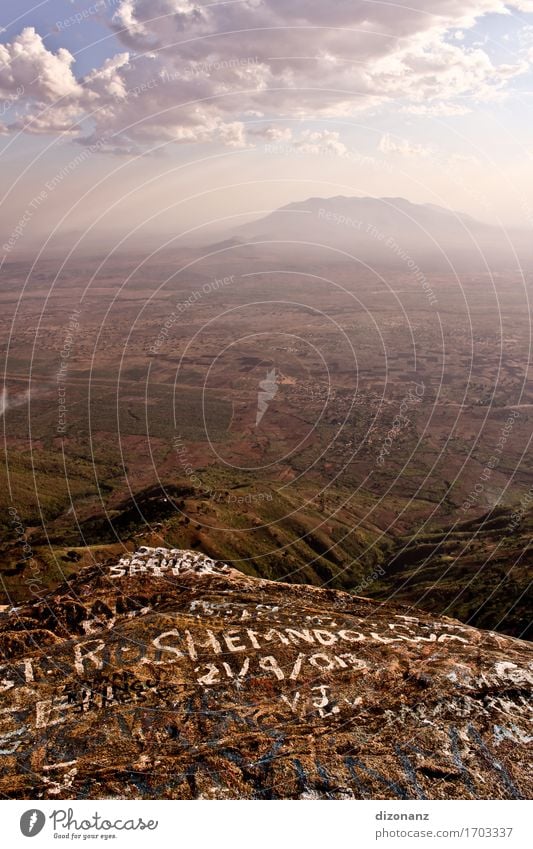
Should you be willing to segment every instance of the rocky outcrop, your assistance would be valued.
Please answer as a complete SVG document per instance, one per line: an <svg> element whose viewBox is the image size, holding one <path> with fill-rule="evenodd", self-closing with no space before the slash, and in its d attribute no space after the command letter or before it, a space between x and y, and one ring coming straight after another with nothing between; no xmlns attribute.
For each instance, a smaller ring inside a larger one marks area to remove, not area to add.
<svg viewBox="0 0 533 849"><path fill-rule="evenodd" d="M12 798L260 798L377 798L381 799L522 798L532 793L527 767L532 654L529 643L467 627L455 621L330 590L257 580L195 552L143 548L119 561L87 569L46 598L5 613L0 617L1 674L0 793Z"/></svg>

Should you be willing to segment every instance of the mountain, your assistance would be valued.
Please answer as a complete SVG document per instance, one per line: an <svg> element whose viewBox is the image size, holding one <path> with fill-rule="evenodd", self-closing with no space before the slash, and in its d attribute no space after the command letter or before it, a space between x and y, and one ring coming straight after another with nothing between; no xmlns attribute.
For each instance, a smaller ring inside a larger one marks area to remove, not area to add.
<svg viewBox="0 0 533 849"><path fill-rule="evenodd" d="M4 613L0 618L0 642L5 658L2 674L3 704L1 732L3 767L0 789L4 797L36 799L164 798L265 799L353 798L414 799L527 798L533 789L527 765L527 719L532 649L528 643L391 603L382 604L338 591L277 583L246 576L198 552L143 547L133 554L85 569L47 596Z"/></svg>
<svg viewBox="0 0 533 849"><path fill-rule="evenodd" d="M466 215L431 204L414 204L402 198L392 197L377 198L336 196L328 198L312 198L283 206L265 217L242 226L232 233L233 247L240 241L242 245L251 242L290 243L285 245L286 250L297 252L306 245L325 246L333 260L337 251L345 252L366 263L388 267L413 273L413 264L448 270L457 268L517 267L518 261L514 251L518 251L520 263L532 263L531 234L517 230L507 232ZM336 256L345 260L350 257Z"/></svg>

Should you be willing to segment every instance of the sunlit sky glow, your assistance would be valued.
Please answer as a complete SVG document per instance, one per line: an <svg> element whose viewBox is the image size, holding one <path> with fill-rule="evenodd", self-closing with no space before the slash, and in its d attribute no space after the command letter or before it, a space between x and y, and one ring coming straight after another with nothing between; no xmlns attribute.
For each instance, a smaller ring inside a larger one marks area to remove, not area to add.
<svg viewBox="0 0 533 849"><path fill-rule="evenodd" d="M533 90L533 0L415 0L408 4L354 0L238 0L222 3L181 0L51 0L38 3L2 0L0 42L0 139L3 199L0 222L5 238L46 184L54 180L42 209L33 209L25 243L58 230L129 228L143 222L147 232L167 232L211 221L249 215L313 195L362 194L395 196L444 205L504 225L532 226Z"/></svg>

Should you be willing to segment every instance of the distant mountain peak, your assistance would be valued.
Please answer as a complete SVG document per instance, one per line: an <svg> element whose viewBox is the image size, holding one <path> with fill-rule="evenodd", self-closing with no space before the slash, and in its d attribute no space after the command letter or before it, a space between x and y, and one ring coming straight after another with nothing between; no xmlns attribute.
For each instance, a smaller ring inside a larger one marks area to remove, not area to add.
<svg viewBox="0 0 533 849"><path fill-rule="evenodd" d="M485 271L489 268L516 267L516 258L508 240L509 236L523 263L533 263L530 234L523 232L505 233L468 215L430 203L414 203L402 197L339 196L315 197L290 203L238 228L233 235L243 242L261 242L265 245L283 245L285 253L290 252L292 242L296 253L299 245L315 245L323 251L331 247L330 260L340 259L339 250L371 266L382 265L404 272L416 265L456 271L460 268Z"/></svg>

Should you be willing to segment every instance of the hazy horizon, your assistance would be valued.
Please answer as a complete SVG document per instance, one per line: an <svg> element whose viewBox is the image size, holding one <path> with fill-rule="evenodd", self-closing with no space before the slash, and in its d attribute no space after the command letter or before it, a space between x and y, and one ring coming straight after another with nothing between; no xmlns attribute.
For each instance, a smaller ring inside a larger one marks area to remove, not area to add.
<svg viewBox="0 0 533 849"><path fill-rule="evenodd" d="M0 39L0 153L4 169L0 226L7 255L19 256L72 233L109 240L134 230L141 237L228 226L310 197L354 196L401 197L418 204L435 204L504 228L531 228L533 212L527 193L530 182L533 139L527 115L532 90L533 4L528 0L470 0L466 4L443 0L407 7L362 3L291 3L269 0L212 4L182 0L102 0L92 3L53 0L37 5L9 0L3 4Z"/></svg>

